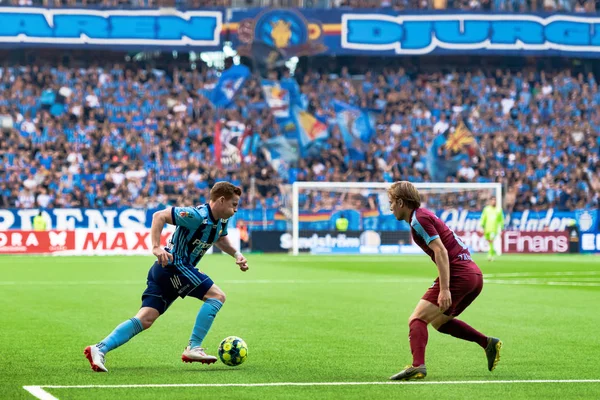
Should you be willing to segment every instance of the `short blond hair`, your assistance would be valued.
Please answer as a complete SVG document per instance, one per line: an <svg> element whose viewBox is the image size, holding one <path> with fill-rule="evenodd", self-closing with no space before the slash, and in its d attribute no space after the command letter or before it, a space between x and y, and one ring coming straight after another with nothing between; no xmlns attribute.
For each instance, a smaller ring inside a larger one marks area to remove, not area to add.
<svg viewBox="0 0 600 400"><path fill-rule="evenodd" d="M241 196L242 192L241 188L238 187L228 182L223 181L215 183L210 192L210 200L215 201L221 197L223 197L227 200L231 199L235 195Z"/></svg>
<svg viewBox="0 0 600 400"><path fill-rule="evenodd" d="M415 186L411 183L407 181L397 181L391 185L391 186L388 190L388 195L390 200L394 202L400 199L402 199L405 205L410 208L415 209L419 208L421 204L421 201L419 193Z"/></svg>

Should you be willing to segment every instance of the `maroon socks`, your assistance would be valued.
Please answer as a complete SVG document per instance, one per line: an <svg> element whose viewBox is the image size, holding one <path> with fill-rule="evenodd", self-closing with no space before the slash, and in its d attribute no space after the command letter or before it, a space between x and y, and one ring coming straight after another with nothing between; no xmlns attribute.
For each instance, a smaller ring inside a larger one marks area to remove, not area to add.
<svg viewBox="0 0 600 400"><path fill-rule="evenodd" d="M468 341L474 342L478 344L485 349L487 346L487 337L464 322L459 320L454 319L447 322L439 327L438 331L445 334L448 334L454 337ZM412 333L412 327L411 330ZM412 349L412 343L411 346Z"/></svg>
<svg viewBox="0 0 600 400"><path fill-rule="evenodd" d="M428 336L427 323L420 319L413 319L409 325L409 338L410 346L413 357L413 366L416 367L425 364L425 350L428 340Z"/></svg>

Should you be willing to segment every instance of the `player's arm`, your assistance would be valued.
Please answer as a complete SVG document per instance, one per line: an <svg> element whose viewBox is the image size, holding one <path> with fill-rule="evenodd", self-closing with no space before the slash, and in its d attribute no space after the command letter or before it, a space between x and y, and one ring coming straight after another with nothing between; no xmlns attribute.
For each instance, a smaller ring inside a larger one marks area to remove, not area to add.
<svg viewBox="0 0 600 400"><path fill-rule="evenodd" d="M245 258L242 253L235 249L229 239L227 235L223 235L214 244L222 251L227 254L235 258L238 265L242 271L248 270L247 260Z"/></svg>
<svg viewBox="0 0 600 400"><path fill-rule="evenodd" d="M152 252L157 258L157 260L163 267L173 260L173 256L160 246L160 238L163 227L167 223L174 224L172 217L172 208L169 207L165 209L158 211L153 214L151 229Z"/></svg>
<svg viewBox="0 0 600 400"><path fill-rule="evenodd" d="M439 237L427 244L434 253L436 265L438 269L439 276L440 292L438 299L438 304L442 312L446 311L451 306L452 302L449 286L450 274L449 267L449 259L447 250Z"/></svg>

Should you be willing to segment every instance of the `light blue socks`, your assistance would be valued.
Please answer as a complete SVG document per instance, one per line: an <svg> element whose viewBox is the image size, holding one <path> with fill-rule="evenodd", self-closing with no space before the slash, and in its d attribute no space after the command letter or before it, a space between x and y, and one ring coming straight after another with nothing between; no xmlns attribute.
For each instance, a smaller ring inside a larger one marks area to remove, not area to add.
<svg viewBox="0 0 600 400"><path fill-rule="evenodd" d="M120 324L101 342L97 346L100 351L105 354L114 349L122 345L128 341L133 337L143 331L143 326L138 318L134 317Z"/></svg>
<svg viewBox="0 0 600 400"><path fill-rule="evenodd" d="M201 345L213 322L216 316L223 304L220 300L213 298L209 298L203 304L197 316L196 321L191 336L189 344L191 348L197 347Z"/></svg>

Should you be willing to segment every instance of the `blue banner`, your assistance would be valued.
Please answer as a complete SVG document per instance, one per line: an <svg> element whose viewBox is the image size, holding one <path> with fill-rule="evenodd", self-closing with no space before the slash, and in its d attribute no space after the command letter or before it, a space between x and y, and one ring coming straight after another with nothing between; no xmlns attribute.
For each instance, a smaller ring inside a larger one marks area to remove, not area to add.
<svg viewBox="0 0 600 400"><path fill-rule="evenodd" d="M260 41L284 51L286 56L323 54L404 55L444 54L551 55L597 57L600 51L600 17L562 14L460 13L450 13L431 11L423 11L418 14L399 13L391 9L366 10L332 9L255 9L233 10L227 25L234 48L249 49L254 41Z"/></svg>
<svg viewBox="0 0 600 400"><path fill-rule="evenodd" d="M41 211L48 222L48 229L55 229L59 230L81 228L93 229L126 228L132 229L151 228L152 214L160 209L136 209L130 208L108 209L46 209ZM559 211L552 209L540 211L527 210L506 215L506 230L533 231L563 231L575 221L582 235L586 234L591 244L591 236L600 231L598 224L598 210ZM361 231L370 229L380 231L409 230L408 224L402 221L397 221L394 216L380 213L375 210L359 212L355 210L337 210L333 212L324 210L318 213L300 212L300 229L305 230L334 230L336 219L343 213L349 221L349 230ZM237 220L243 220L255 230L286 230L291 219L278 212L277 208L255 209L241 208L229 223L233 228ZM436 215L456 232L471 232L477 230L481 213L456 209L436 210ZM15 229L28 230L32 229L32 218L38 214L38 209L0 209L0 231Z"/></svg>
<svg viewBox="0 0 600 400"><path fill-rule="evenodd" d="M159 48L169 50L184 48L202 50L221 49L221 38L223 15L223 10L203 11L180 11L173 9L126 10L114 9L103 10L83 9L53 9L18 7L2 7L0 11L0 46L13 48L17 45L34 45L38 47L91 47L100 46L112 48L127 49Z"/></svg>
<svg viewBox="0 0 600 400"><path fill-rule="evenodd" d="M597 57L600 53L600 18L591 16L560 14L462 13L447 13L424 11L418 14L401 14L391 9L368 10L354 9L276 9L268 8L190 11L171 9L122 10L118 9L95 10L87 8L77 9L55 9L20 7L5 7L0 9L0 47L30 46L41 47L75 47L84 48L103 47L127 50L150 48L169 50L222 50L222 34L230 38L235 48L245 54L256 54L254 42L281 51L279 58L306 55L328 54L397 55L452 54L560 55L564 56Z"/></svg>
<svg viewBox="0 0 600 400"><path fill-rule="evenodd" d="M364 156L375 130L376 119L370 110L359 108L340 101L334 100L333 104L336 116L336 121L348 149L351 160L363 160Z"/></svg>
<svg viewBox="0 0 600 400"><path fill-rule="evenodd" d="M424 10L418 14L401 14L391 9L277 9L267 8L189 11L172 9L123 10L117 9L96 10L88 8L74 9L55 9L20 7L5 7L0 9L0 47L30 46L41 47L74 47L85 48L102 47L126 50L150 48L168 50L223 50L221 36L229 37L237 50L245 54L258 54L255 42L281 52L271 60L271 64L293 56L327 54L397 55L458 54L558 55L564 56L597 57L600 53L600 18L575 14L447 13Z"/></svg>
<svg viewBox="0 0 600 400"><path fill-rule="evenodd" d="M547 54L584 53L600 53L600 32L597 28L600 22L599 18L568 15L553 15L549 16L514 14L452 14L410 15L346 13L342 16L341 37L341 48L349 50L383 54L420 55L436 52L455 53L466 52L489 53L543 53Z"/></svg>
<svg viewBox="0 0 600 400"><path fill-rule="evenodd" d="M218 108L227 108L233 104L235 96L246 80L250 75L250 70L245 65L233 65L222 73L218 82L210 94L210 99L214 106Z"/></svg>

